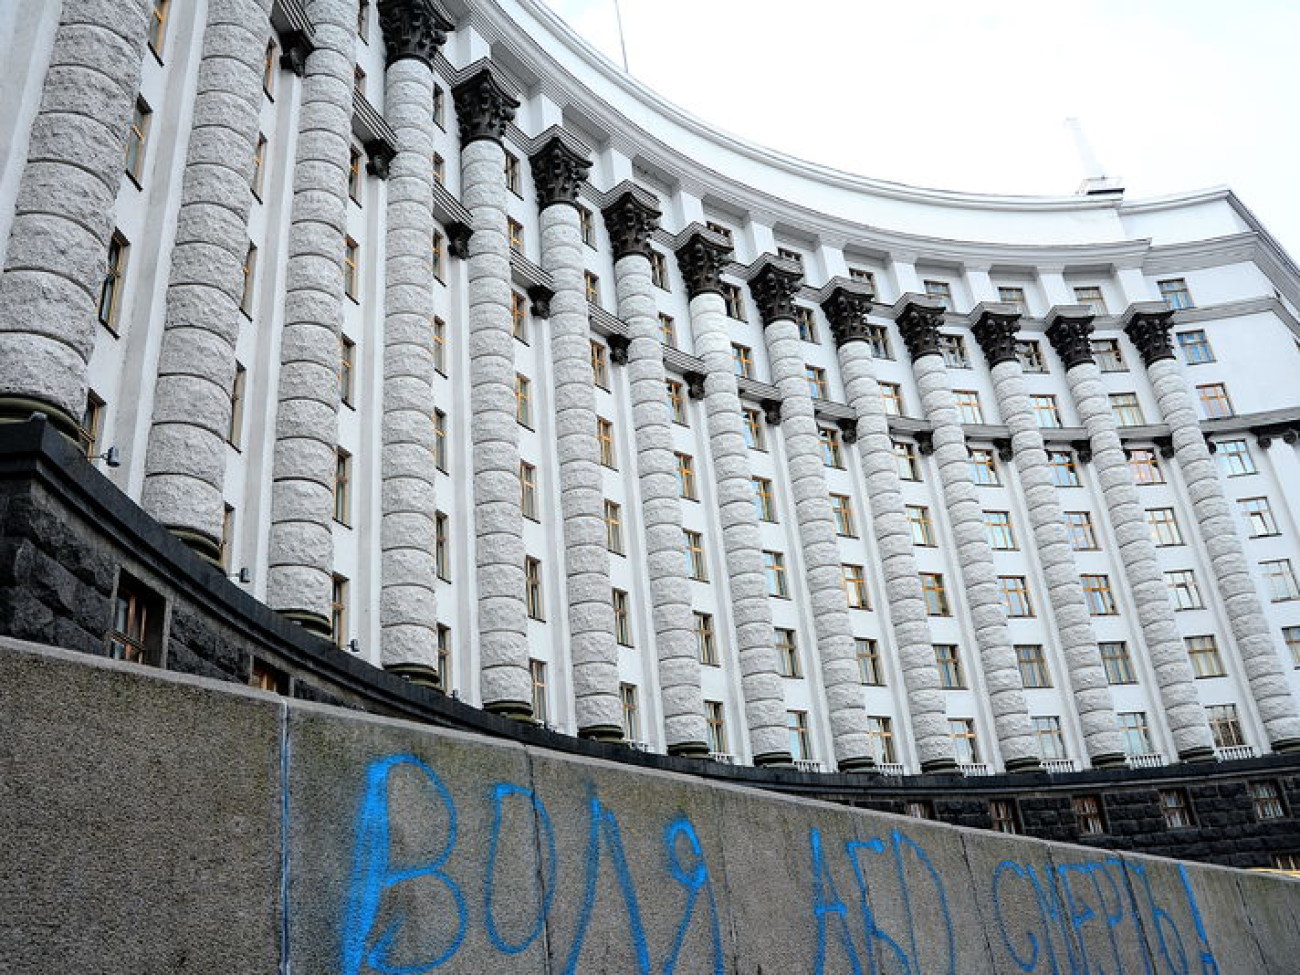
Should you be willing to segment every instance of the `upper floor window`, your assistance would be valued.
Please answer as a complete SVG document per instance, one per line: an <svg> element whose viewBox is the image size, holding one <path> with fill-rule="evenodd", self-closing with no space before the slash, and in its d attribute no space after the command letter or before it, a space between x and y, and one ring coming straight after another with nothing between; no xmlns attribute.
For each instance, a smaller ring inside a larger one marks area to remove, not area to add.
<svg viewBox="0 0 1300 975"><path fill-rule="evenodd" d="M1136 393L1132 392L1109 393L1110 404L1117 425L1122 427L1137 426L1145 423L1144 415Z"/></svg>
<svg viewBox="0 0 1300 975"><path fill-rule="evenodd" d="M809 395L815 398L827 399L829 395L828 381L826 371L823 367L805 365L805 375L809 390Z"/></svg>
<svg viewBox="0 0 1300 975"><path fill-rule="evenodd" d="M509 246L512 251L522 254L524 253L524 227L518 220L507 217L508 240Z"/></svg>
<svg viewBox="0 0 1300 975"><path fill-rule="evenodd" d="M1181 278L1158 280L1157 285L1162 297L1173 310L1193 308L1193 302L1185 279Z"/></svg>
<svg viewBox="0 0 1300 975"><path fill-rule="evenodd" d="M694 465L692 455L677 451L676 456L680 495L684 498L694 500L698 498Z"/></svg>
<svg viewBox="0 0 1300 975"><path fill-rule="evenodd" d="M1081 485L1077 466L1073 452L1068 451L1053 450L1048 452L1048 458L1052 471L1053 483L1058 487L1077 487Z"/></svg>
<svg viewBox="0 0 1300 975"><path fill-rule="evenodd" d="M754 494L753 498L756 517L761 521L773 523L777 521L773 486L773 482L768 478L756 476L751 478Z"/></svg>
<svg viewBox="0 0 1300 975"><path fill-rule="evenodd" d="M776 637L776 647L778 656L779 672L783 677L797 678L801 676L796 633L793 629L779 627L775 629Z"/></svg>
<svg viewBox="0 0 1300 975"><path fill-rule="evenodd" d="M98 448L103 428L104 414L106 403L91 389L87 394L86 403L78 430L78 436L84 455L91 460L96 459L100 452ZM237 371L236 375L237 385L242 368L236 364Z"/></svg>
<svg viewBox="0 0 1300 975"><path fill-rule="evenodd" d="M1129 465L1137 484L1162 484L1166 482L1155 451L1150 449L1134 449L1129 451Z"/></svg>
<svg viewBox="0 0 1300 975"><path fill-rule="evenodd" d="M892 446L899 478L908 481L922 481L922 476L919 458L915 444L905 441L892 441Z"/></svg>
<svg viewBox="0 0 1300 975"><path fill-rule="evenodd" d="M360 280L360 245L352 237L346 237L345 242L344 271L344 290L346 295L353 300L358 300Z"/></svg>
<svg viewBox="0 0 1300 975"><path fill-rule="evenodd" d="M923 505L905 505L905 512L909 522L913 545L921 547L935 547L937 543L935 531L928 507Z"/></svg>
<svg viewBox="0 0 1300 975"><path fill-rule="evenodd" d="M828 467L839 468L844 467L840 433L838 429L830 427L819 427L819 437L821 442L823 461Z"/></svg>
<svg viewBox="0 0 1300 975"><path fill-rule="evenodd" d="M1196 386L1197 392L1204 417L1208 419L1229 417L1234 415L1234 410L1225 383L1213 383Z"/></svg>
<svg viewBox="0 0 1300 975"><path fill-rule="evenodd" d="M356 383L356 343L342 333L339 338L339 369L338 374L340 399L343 404L349 406L353 405Z"/></svg>
<svg viewBox="0 0 1300 975"><path fill-rule="evenodd" d="M1174 510L1170 508L1155 508L1146 510L1147 519L1153 543L1158 546L1177 546L1182 545L1183 541Z"/></svg>
<svg viewBox="0 0 1300 975"><path fill-rule="evenodd" d="M1029 310L1024 289L1020 287L1005 287L998 287L999 302L1010 304L1014 306L1019 314L1023 316L1029 315Z"/></svg>
<svg viewBox="0 0 1300 975"><path fill-rule="evenodd" d="M1107 678L1108 683L1114 685L1135 684L1137 680L1126 642L1103 642L1098 645L1100 655Z"/></svg>
<svg viewBox="0 0 1300 975"><path fill-rule="evenodd" d="M743 295L739 287L724 282L722 294L727 316L735 320L743 322L747 320Z"/></svg>
<svg viewBox="0 0 1300 975"><path fill-rule="evenodd" d="M621 513L621 505L614 501L604 500L604 517L607 533L607 549L611 552L617 554L623 554L624 549Z"/></svg>
<svg viewBox="0 0 1300 975"><path fill-rule="evenodd" d="M1261 561L1260 566L1264 581L1271 601L1278 602L1300 598L1300 591L1292 565L1289 559Z"/></svg>
<svg viewBox="0 0 1300 975"><path fill-rule="evenodd" d="M441 231L434 230L431 237L431 269L434 277L440 282L444 281L446 261L446 239Z"/></svg>
<svg viewBox="0 0 1300 975"><path fill-rule="evenodd" d="M1064 511L1063 516L1064 522L1072 549L1080 551L1095 550L1099 548L1094 525L1089 511Z"/></svg>
<svg viewBox="0 0 1300 975"><path fill-rule="evenodd" d="M669 403L674 422L683 425L689 423L686 411L685 390L683 384L674 380L666 380Z"/></svg>
<svg viewBox="0 0 1300 975"><path fill-rule="evenodd" d="M946 282L935 280L924 280L923 287L926 295L933 300L943 305L948 312L953 310L951 286Z"/></svg>
<svg viewBox="0 0 1300 975"><path fill-rule="evenodd" d="M125 149L125 172L137 185L141 182L146 148L152 114L152 110L144 99L137 97L134 106L132 120L128 131Z"/></svg>
<svg viewBox="0 0 1300 975"><path fill-rule="evenodd" d="M542 561L529 555L525 560L525 585L526 609L528 617L537 620L544 620L544 591Z"/></svg>
<svg viewBox="0 0 1300 975"><path fill-rule="evenodd" d="M656 288L666 291L670 290L670 283L667 260L661 252L651 249L649 255L652 282Z"/></svg>
<svg viewBox="0 0 1300 975"><path fill-rule="evenodd" d="M876 686L883 686L885 681L878 641L868 638L855 638L856 657L858 661L860 684Z"/></svg>
<svg viewBox="0 0 1300 975"><path fill-rule="evenodd" d="M789 598L789 590L784 553L764 550L762 554L769 595L778 598Z"/></svg>
<svg viewBox="0 0 1300 975"><path fill-rule="evenodd" d="M849 279L860 282L868 287L874 296L876 291L874 274L872 271L862 268L850 266L848 269Z"/></svg>
<svg viewBox="0 0 1300 975"><path fill-rule="evenodd" d="M789 248L783 247L777 247L777 256L782 259L790 261L802 267L803 265L803 255L799 252Z"/></svg>
<svg viewBox="0 0 1300 975"><path fill-rule="evenodd" d="M994 450L985 448L969 448L968 468L972 480L976 485L995 486L1001 484L997 469Z"/></svg>
<svg viewBox="0 0 1300 975"><path fill-rule="evenodd" d="M532 405L531 382L528 377L517 373L515 379L516 414L518 423L527 428L531 429L533 424L532 411Z"/></svg>
<svg viewBox="0 0 1300 975"><path fill-rule="evenodd" d="M592 340L590 344L590 356L594 382L598 387L608 390L610 385L610 364L608 347L602 343Z"/></svg>
<svg viewBox="0 0 1300 975"><path fill-rule="evenodd" d="M1118 339L1108 338L1090 340L1090 347L1099 369L1103 372L1116 372L1127 371Z"/></svg>
<svg viewBox="0 0 1300 975"><path fill-rule="evenodd" d="M100 323L116 336L118 331L127 263L130 247L129 241L119 231L115 230L109 242L105 275L101 288L98 304L98 315Z"/></svg>
<svg viewBox="0 0 1300 975"><path fill-rule="evenodd" d="M1078 286L1073 289L1076 303L1088 306L1092 314L1097 317L1106 316L1108 312L1101 287L1097 286Z"/></svg>
<svg viewBox="0 0 1300 975"><path fill-rule="evenodd" d="M1216 456L1222 473L1228 476L1238 476L1254 474L1257 470L1246 440L1228 440L1216 442Z"/></svg>
<svg viewBox="0 0 1300 975"><path fill-rule="evenodd" d="M521 170L519 158L509 151L504 152L504 174L506 186L509 191L517 196L522 196Z"/></svg>
<svg viewBox="0 0 1300 975"><path fill-rule="evenodd" d="M597 247L596 238L596 228L593 212L585 206L577 204L579 218L581 239L586 246L593 248Z"/></svg>
<svg viewBox="0 0 1300 975"><path fill-rule="evenodd" d="M687 571L690 579L697 581L708 581L707 566L702 533L684 528L683 533L685 546Z"/></svg>
<svg viewBox="0 0 1300 975"><path fill-rule="evenodd" d="M152 52L161 60L163 54L171 3L171 0L153 0L150 12L148 31L148 45Z"/></svg>
<svg viewBox="0 0 1300 975"><path fill-rule="evenodd" d="M998 576L998 582L999 592L1009 617L1030 617L1034 615L1026 578L1022 576Z"/></svg>
<svg viewBox="0 0 1300 975"><path fill-rule="evenodd" d="M587 270L584 274L584 282L586 299L589 303L598 305L601 301L599 276Z"/></svg>
<svg viewBox="0 0 1300 975"><path fill-rule="evenodd" d="M1043 354L1041 343L1036 340L1021 340L1016 342L1016 350L1017 358L1023 370L1027 373L1034 373L1039 374L1048 372L1046 360Z"/></svg>
<svg viewBox="0 0 1300 975"><path fill-rule="evenodd" d="M970 390L955 390L954 394L961 423L980 424L984 423L984 418L978 392Z"/></svg>
<svg viewBox="0 0 1300 975"><path fill-rule="evenodd" d="M526 296L518 291L511 291L511 309L512 333L514 338L525 344L529 344L528 323L528 305Z"/></svg>
<svg viewBox="0 0 1300 975"><path fill-rule="evenodd" d="M1204 605L1193 569L1173 570L1165 572L1165 578L1173 607L1176 611L1202 609Z"/></svg>
<svg viewBox="0 0 1300 975"><path fill-rule="evenodd" d="M445 186L446 182L446 165L444 157L440 154L435 152L431 156L432 174L433 179L438 186Z"/></svg>
<svg viewBox="0 0 1300 975"><path fill-rule="evenodd" d="M519 475L521 495L521 510L524 517L534 521L538 520L538 504L537 471L535 465L521 460L519 471Z"/></svg>
<svg viewBox="0 0 1300 975"><path fill-rule="evenodd" d="M748 346L737 343L732 343L733 368L736 375L742 378L754 378L754 365L752 349Z"/></svg>
<svg viewBox="0 0 1300 975"><path fill-rule="evenodd" d="M1062 426L1062 419L1059 406L1055 395L1043 394L1030 396L1031 408L1039 427L1046 428L1058 428Z"/></svg>
<svg viewBox="0 0 1300 975"><path fill-rule="evenodd" d="M1025 688L1046 688L1052 686L1050 674L1043 646L1038 643L1028 645L1015 645L1015 650L1022 683Z"/></svg>
<svg viewBox="0 0 1300 975"><path fill-rule="evenodd" d="M873 358L889 360L893 358L887 326L874 324L868 324L867 332Z"/></svg>
<svg viewBox="0 0 1300 975"><path fill-rule="evenodd" d="M354 203L361 204L364 181L363 161L364 157L363 150L353 145L349 150L348 190L349 197Z"/></svg>
<svg viewBox="0 0 1300 975"><path fill-rule="evenodd" d="M971 363L964 337L959 335L941 334L939 338L941 351L946 365L952 368L969 368Z"/></svg>
<svg viewBox="0 0 1300 975"><path fill-rule="evenodd" d="M851 498L846 495L831 493L830 498L836 525L837 534L848 537L856 537L855 522Z"/></svg>
<svg viewBox="0 0 1300 975"><path fill-rule="evenodd" d="M743 431L746 443L749 448L761 451L766 451L764 421L762 413L758 408L743 408L742 415L744 423Z"/></svg>
<svg viewBox="0 0 1300 975"><path fill-rule="evenodd" d="M275 85L279 61L279 47L276 39L273 35L269 40L265 49L262 70L262 79L263 91L267 98L273 99L275 94Z"/></svg>
<svg viewBox="0 0 1300 975"><path fill-rule="evenodd" d="M884 412L889 416L904 416L904 409L902 389L900 383L880 382L879 384L884 406Z"/></svg>
<svg viewBox="0 0 1300 975"><path fill-rule="evenodd" d="M1111 588L1108 575L1100 574L1087 574L1081 576L1081 582L1084 592L1085 600L1091 615L1099 616L1104 615L1117 615L1118 611Z"/></svg>
<svg viewBox="0 0 1300 975"><path fill-rule="evenodd" d="M817 344L819 341L816 320L812 310L803 306L796 306L794 310L795 314L795 320L801 341Z"/></svg>
<svg viewBox="0 0 1300 975"><path fill-rule="evenodd" d="M920 573L919 577L922 585L923 598L928 616L945 617L952 615L950 605L947 597L944 576L940 573Z"/></svg>
<svg viewBox="0 0 1300 975"><path fill-rule="evenodd" d="M1199 364L1216 361L1205 331L1201 329L1183 331L1175 333L1177 341L1187 364Z"/></svg>
<svg viewBox="0 0 1300 975"><path fill-rule="evenodd" d="M446 114L445 109L446 105L445 90L440 86L435 84L432 95L432 121L440 128L446 129Z"/></svg>
<svg viewBox="0 0 1300 975"><path fill-rule="evenodd" d="M674 317L660 312L658 316L660 324L661 340L666 347L673 348L677 348L677 340Z"/></svg>
<svg viewBox="0 0 1300 975"><path fill-rule="evenodd" d="M264 190L266 167L266 159L268 148L268 140L264 134L259 133L256 142L253 160L253 170L250 185L251 190L255 198L260 202Z"/></svg>
<svg viewBox="0 0 1300 975"><path fill-rule="evenodd" d="M336 521L347 526L350 522L350 505L352 474L352 457L349 452L341 448L336 448L336 466L333 491L333 517Z"/></svg>
<svg viewBox="0 0 1300 975"><path fill-rule="evenodd" d="M722 224L712 221L706 221L706 225L707 229L722 236L730 245L733 241L733 233L730 228Z"/></svg>
<svg viewBox="0 0 1300 975"><path fill-rule="evenodd" d="M852 564L843 564L842 568L844 588L849 608L869 610L871 607L864 566Z"/></svg>
<svg viewBox="0 0 1300 975"><path fill-rule="evenodd" d="M600 461L603 466L613 469L617 469L617 464L614 439L614 426L613 422L602 417L597 417L597 436Z"/></svg>
<svg viewBox="0 0 1300 975"><path fill-rule="evenodd" d="M990 547L995 550L1014 550L1018 548L1011 520L1010 512L1004 511L995 511L985 510L983 514L984 523L986 534Z"/></svg>
<svg viewBox="0 0 1300 975"><path fill-rule="evenodd" d="M1257 497L1253 498L1238 499L1238 504L1242 515L1249 527L1251 538L1271 536L1279 534L1276 520L1267 497Z"/></svg>

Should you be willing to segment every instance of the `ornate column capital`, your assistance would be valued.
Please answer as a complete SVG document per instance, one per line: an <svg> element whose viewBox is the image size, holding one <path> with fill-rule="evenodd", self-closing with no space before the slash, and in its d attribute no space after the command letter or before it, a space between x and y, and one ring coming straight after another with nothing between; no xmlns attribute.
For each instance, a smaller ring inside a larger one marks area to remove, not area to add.
<svg viewBox="0 0 1300 975"><path fill-rule="evenodd" d="M679 236L675 251L690 299L709 292L721 294L724 289L720 274L731 255L731 247L723 236L698 224L693 223Z"/></svg>
<svg viewBox="0 0 1300 975"><path fill-rule="evenodd" d="M446 41L448 32L455 29L455 24L445 12L431 0L379 0L378 10L386 51L386 64L390 66L403 59L416 59L432 69L437 51Z"/></svg>
<svg viewBox="0 0 1300 975"><path fill-rule="evenodd" d="M982 302L972 311L972 331L988 362L990 368L1004 362L1017 360L1017 345L1016 334L1018 330L1020 315L1014 306L1004 303Z"/></svg>
<svg viewBox="0 0 1300 975"><path fill-rule="evenodd" d="M1175 358L1170 334L1173 322L1174 311L1163 302L1140 302L1132 304L1123 314L1124 331L1138 349L1147 367L1160 360Z"/></svg>
<svg viewBox="0 0 1300 975"><path fill-rule="evenodd" d="M1090 341L1094 317L1088 306L1080 305L1053 306L1048 313L1046 335L1067 371L1081 364L1094 362Z"/></svg>
<svg viewBox="0 0 1300 975"><path fill-rule="evenodd" d="M502 83L487 59L479 62L478 70L452 89L456 107L462 148L475 141L488 140L501 143L509 122L513 119L520 102Z"/></svg>
<svg viewBox="0 0 1300 975"><path fill-rule="evenodd" d="M867 318L872 309L874 294L863 282L836 276L818 292L819 303L831 326L832 333L838 349L854 341L870 342L870 328Z"/></svg>
<svg viewBox="0 0 1300 975"><path fill-rule="evenodd" d="M765 325L769 325L778 320L794 320L795 314L794 296L799 292L803 279L802 270L792 262L769 254L763 254L746 270L749 288Z"/></svg>
<svg viewBox="0 0 1300 975"><path fill-rule="evenodd" d="M657 199L647 191L629 181L625 182L614 188L612 201L602 211L616 262L626 256L635 254L650 257L650 240L659 225L660 212Z"/></svg>
<svg viewBox="0 0 1300 975"><path fill-rule="evenodd" d="M530 158L539 209L544 210L551 205L564 204L576 207L578 192L592 165L586 147L571 137L557 130Z"/></svg>
<svg viewBox="0 0 1300 975"><path fill-rule="evenodd" d="M941 303L923 295L909 293L903 295L893 308L896 322L913 361L929 355L941 355L939 328L944 320L945 308Z"/></svg>

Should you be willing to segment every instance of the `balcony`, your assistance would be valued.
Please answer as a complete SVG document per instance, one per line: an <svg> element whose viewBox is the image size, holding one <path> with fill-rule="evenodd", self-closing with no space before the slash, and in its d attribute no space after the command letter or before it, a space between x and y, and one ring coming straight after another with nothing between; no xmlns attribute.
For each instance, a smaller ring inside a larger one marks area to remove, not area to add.
<svg viewBox="0 0 1300 975"><path fill-rule="evenodd" d="M1256 757L1256 750L1254 746L1246 745L1239 745L1235 746L1229 746L1220 748L1216 748L1216 756L1219 761L1230 761L1248 759Z"/></svg>
<svg viewBox="0 0 1300 975"><path fill-rule="evenodd" d="M736 758L733 754L720 752L709 752L709 758L713 761L721 764L732 765L736 765Z"/></svg>
<svg viewBox="0 0 1300 975"><path fill-rule="evenodd" d="M963 776L970 777L988 776L993 774L990 766L985 763L958 763L958 770Z"/></svg>
<svg viewBox="0 0 1300 975"><path fill-rule="evenodd" d="M1043 759L1041 768L1049 774L1065 774L1079 771L1078 763L1072 759Z"/></svg>
<svg viewBox="0 0 1300 975"><path fill-rule="evenodd" d="M907 774L905 765L898 763L877 763L876 770L882 775L892 777L901 777Z"/></svg>
<svg viewBox="0 0 1300 975"><path fill-rule="evenodd" d="M795 769L802 772L819 772L823 771L822 765L821 761L804 759L795 759L794 762Z"/></svg>
<svg viewBox="0 0 1300 975"><path fill-rule="evenodd" d="M1141 754L1131 754L1127 756L1127 761L1130 768L1135 769L1145 769L1162 767L1168 764L1165 756L1158 752Z"/></svg>

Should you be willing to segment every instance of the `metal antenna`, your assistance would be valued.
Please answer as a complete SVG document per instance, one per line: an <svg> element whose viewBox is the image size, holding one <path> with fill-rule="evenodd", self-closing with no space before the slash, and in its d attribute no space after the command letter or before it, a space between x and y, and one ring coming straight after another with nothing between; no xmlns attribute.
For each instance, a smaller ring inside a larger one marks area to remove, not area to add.
<svg viewBox="0 0 1300 975"><path fill-rule="evenodd" d="M626 44L619 0L613 0L616 16L623 62L625 73L630 73Z"/></svg>
<svg viewBox="0 0 1300 975"><path fill-rule="evenodd" d="M1084 179L1078 192L1083 195L1090 195L1123 192L1123 182L1117 177L1107 176L1105 171L1084 131L1082 124L1077 117L1065 118L1065 126L1069 128L1084 171Z"/></svg>

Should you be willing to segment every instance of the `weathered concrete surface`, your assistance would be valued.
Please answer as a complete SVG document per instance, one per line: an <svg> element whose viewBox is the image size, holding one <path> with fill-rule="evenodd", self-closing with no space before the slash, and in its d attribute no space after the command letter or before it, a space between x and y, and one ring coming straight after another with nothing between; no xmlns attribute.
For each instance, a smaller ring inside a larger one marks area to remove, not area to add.
<svg viewBox="0 0 1300 975"><path fill-rule="evenodd" d="M1300 953L1300 883L1269 876L1021 839L707 783L306 703L10 640L0 644L0 973L297 972L776 973L1086 972L1290 974Z"/></svg>

